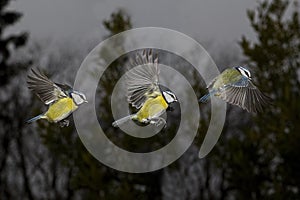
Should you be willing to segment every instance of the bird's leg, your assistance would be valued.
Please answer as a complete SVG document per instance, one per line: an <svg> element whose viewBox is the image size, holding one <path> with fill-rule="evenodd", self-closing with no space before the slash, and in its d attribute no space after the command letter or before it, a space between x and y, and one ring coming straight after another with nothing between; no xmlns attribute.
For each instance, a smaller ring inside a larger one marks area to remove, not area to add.
<svg viewBox="0 0 300 200"><path fill-rule="evenodd" d="M69 126L69 120L65 119L59 122L59 123L61 127L64 127Z"/></svg>
<svg viewBox="0 0 300 200"><path fill-rule="evenodd" d="M156 126L160 126L162 123L165 127L166 123L166 120L164 118L160 117L155 117L150 119L150 124L155 124Z"/></svg>

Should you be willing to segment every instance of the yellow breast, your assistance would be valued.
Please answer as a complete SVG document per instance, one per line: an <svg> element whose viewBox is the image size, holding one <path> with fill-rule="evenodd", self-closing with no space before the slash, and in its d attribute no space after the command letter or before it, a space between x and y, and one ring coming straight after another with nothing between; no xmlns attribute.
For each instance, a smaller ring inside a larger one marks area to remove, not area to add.
<svg viewBox="0 0 300 200"><path fill-rule="evenodd" d="M139 121L143 121L143 120L152 118L156 116L157 116L163 112L168 108L168 104L167 103L161 94L157 96L156 97L147 99L142 107L138 112L136 115L137 120Z"/></svg>
<svg viewBox="0 0 300 200"><path fill-rule="evenodd" d="M55 104L50 105L48 110L45 114L46 117L47 115L47 119L52 122L57 122L67 117L74 111L79 107L74 103L74 102L72 98L66 97L68 98L63 98L54 103Z"/></svg>

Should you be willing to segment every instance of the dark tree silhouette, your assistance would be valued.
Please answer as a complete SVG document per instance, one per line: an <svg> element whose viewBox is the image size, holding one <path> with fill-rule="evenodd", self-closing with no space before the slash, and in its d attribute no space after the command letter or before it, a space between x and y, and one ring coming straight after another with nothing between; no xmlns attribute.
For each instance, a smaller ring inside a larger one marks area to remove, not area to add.
<svg viewBox="0 0 300 200"><path fill-rule="evenodd" d="M18 48L24 45L25 45L28 36L25 32L18 34L11 34L5 37L5 35L4 37L5 31L8 27L13 25L20 20L22 14L18 12L6 10L6 9L10 2L10 0L2 0L0 4L0 86L1 86L5 85L10 78L12 76L19 72L20 67L13 65L9 64L9 59L11 56L10 44L14 48Z"/></svg>
<svg viewBox="0 0 300 200"><path fill-rule="evenodd" d="M22 140L21 133L23 123L19 118L15 118L15 114L23 110L20 106L23 104L22 100L19 100L18 90L15 84L14 85L10 83L22 70L26 69L27 63L15 63L9 59L12 57L13 50L22 46L25 45L27 38L27 33L13 34L6 34L6 29L18 22L22 15L18 12L6 10L11 0L2 0L0 3L0 88L1 92L0 99L1 108L0 115L0 178L0 198L2 199L11 197L13 193L9 187L13 186L9 184L11 181L8 173L11 166L10 162L14 162L12 157L13 155L11 147L15 142L17 149L14 153L18 156L18 163L21 167L19 180L22 180L28 187L24 188L29 199L32 199L31 189L29 188L27 171L22 148Z"/></svg>
<svg viewBox="0 0 300 200"><path fill-rule="evenodd" d="M230 139L224 139L224 147L221 159L222 167L227 169L225 176L225 182L229 191L229 196L233 196L238 199L296 199L299 197L300 181L300 177L298 172L300 160L296 155L300 148L299 142L299 130L300 132L299 120L300 100L299 102L300 88L299 78L300 60L299 54L300 48L300 34L299 7L295 3L293 12L287 12L289 6L292 2L288 0L276 0L272 1L263 1L259 3L256 9L248 11L248 15L251 25L257 36L257 41L252 42L243 35L240 45L247 59L248 66L253 73L254 81L260 89L273 98L273 106L266 107L263 113L251 116L250 120L242 121L240 113L238 126L229 129L225 135Z"/></svg>
<svg viewBox="0 0 300 200"><path fill-rule="evenodd" d="M122 10L119 10L111 14L111 18L107 20L104 20L103 25L109 33L109 37L110 36L117 34L121 32L129 29L132 28L132 25L130 17L126 12Z"/></svg>

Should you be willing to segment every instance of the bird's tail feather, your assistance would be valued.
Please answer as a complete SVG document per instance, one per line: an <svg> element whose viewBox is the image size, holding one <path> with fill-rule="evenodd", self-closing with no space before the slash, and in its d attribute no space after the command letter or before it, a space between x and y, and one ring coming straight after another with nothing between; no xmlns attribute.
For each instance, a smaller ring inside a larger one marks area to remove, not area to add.
<svg viewBox="0 0 300 200"><path fill-rule="evenodd" d="M124 117L113 122L112 125L112 126L117 127L118 127L128 121L131 120L134 115L131 115Z"/></svg>
<svg viewBox="0 0 300 200"><path fill-rule="evenodd" d="M200 102L205 103L207 102L211 94L209 93L203 96L199 99Z"/></svg>
<svg viewBox="0 0 300 200"><path fill-rule="evenodd" d="M31 123L36 121L44 117L44 114L41 114L37 116L30 119L25 122L30 123Z"/></svg>

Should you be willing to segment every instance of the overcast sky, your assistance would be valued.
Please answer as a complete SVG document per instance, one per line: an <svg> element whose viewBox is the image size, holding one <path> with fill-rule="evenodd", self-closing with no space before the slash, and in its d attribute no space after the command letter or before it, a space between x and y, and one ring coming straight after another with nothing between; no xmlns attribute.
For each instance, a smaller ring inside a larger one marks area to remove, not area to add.
<svg viewBox="0 0 300 200"><path fill-rule="evenodd" d="M109 18L110 14L120 8L125 9L131 16L134 27L155 26L173 29L182 32L199 40L213 40L225 43L239 40L242 34L246 34L253 38L253 34L246 16L246 10L255 7L257 1L243 0L17 0L11 3L11 8L17 9L24 14L22 20L14 29L22 30L20 29L28 30L31 34L31 38L38 37L62 38L75 36L78 37L92 37L96 35L103 35L105 31L101 23L105 19Z"/></svg>

